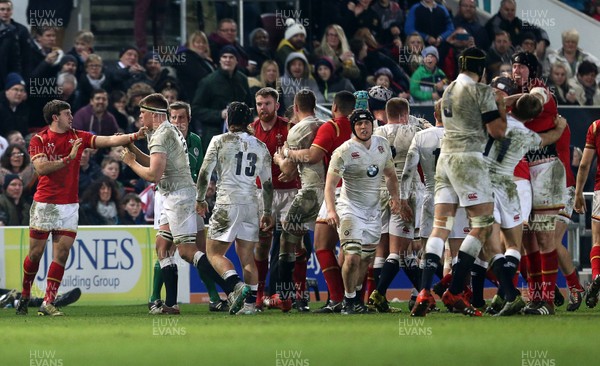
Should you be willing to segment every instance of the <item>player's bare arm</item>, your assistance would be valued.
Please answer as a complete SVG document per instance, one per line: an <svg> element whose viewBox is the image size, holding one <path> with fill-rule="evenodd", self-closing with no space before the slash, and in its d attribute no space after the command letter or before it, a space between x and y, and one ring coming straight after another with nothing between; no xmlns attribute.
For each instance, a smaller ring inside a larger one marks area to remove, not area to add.
<svg viewBox="0 0 600 366"><path fill-rule="evenodd" d="M394 167L393 165L385 167L383 171L385 178L387 188L390 194L390 210L392 214L400 214L400 205L399 194L398 181Z"/></svg>
<svg viewBox="0 0 600 366"><path fill-rule="evenodd" d="M50 161L46 155L39 155L33 159L32 163L37 174L41 176L48 175L57 171L69 165L76 157L79 149L82 143L82 139L78 139L74 141L73 146L68 156L62 158L54 161Z"/></svg>
<svg viewBox="0 0 600 366"><path fill-rule="evenodd" d="M167 156L165 153L155 153L151 154L150 159L149 166L142 166L135 158L135 154L125 149L122 156L123 162L133 170L138 176L147 181L155 183L158 183L163 175L166 166Z"/></svg>
<svg viewBox="0 0 600 366"><path fill-rule="evenodd" d="M260 227L261 231L268 232L272 229L274 225L274 221L272 215L272 208L273 194L274 190L272 180L270 179L262 183L262 193L263 205L264 209L260 221Z"/></svg>
<svg viewBox="0 0 600 366"><path fill-rule="evenodd" d="M337 214L335 206L335 190L341 178L339 175L328 173L326 179L324 198L326 203L327 211L327 224L338 228L340 222L339 217Z"/></svg>
<svg viewBox="0 0 600 366"><path fill-rule="evenodd" d="M581 214L586 212L586 203L583 194L583 188L588 177L589 171L595 155L594 149L590 148L585 148L582 156L576 180L575 199L575 203L574 205L575 211Z"/></svg>
<svg viewBox="0 0 600 366"><path fill-rule="evenodd" d="M102 148L118 146L123 146L138 140L146 138L147 127L142 127L138 132L129 134L122 135L104 136L96 136L94 144L96 148Z"/></svg>
<svg viewBox="0 0 600 366"><path fill-rule="evenodd" d="M546 146L555 142L560 138L563 132L567 125L567 122L565 118L559 115L557 115L554 120L555 124L555 128L543 133L538 134L542 139L541 147Z"/></svg>
<svg viewBox="0 0 600 366"><path fill-rule="evenodd" d="M141 151L139 148L132 143L126 145L126 149L131 152L135 155L135 160L143 166L147 166L146 167L150 165L150 156Z"/></svg>

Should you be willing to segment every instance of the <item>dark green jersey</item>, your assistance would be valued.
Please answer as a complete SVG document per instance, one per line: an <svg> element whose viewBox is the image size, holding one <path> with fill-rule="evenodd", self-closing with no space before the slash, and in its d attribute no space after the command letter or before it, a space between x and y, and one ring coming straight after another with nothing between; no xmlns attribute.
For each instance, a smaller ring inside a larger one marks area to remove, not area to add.
<svg viewBox="0 0 600 366"><path fill-rule="evenodd" d="M198 135L192 132L189 132L186 141L188 149L188 155L190 166L190 170L194 183L197 183L198 174L203 162L203 149L201 139Z"/></svg>

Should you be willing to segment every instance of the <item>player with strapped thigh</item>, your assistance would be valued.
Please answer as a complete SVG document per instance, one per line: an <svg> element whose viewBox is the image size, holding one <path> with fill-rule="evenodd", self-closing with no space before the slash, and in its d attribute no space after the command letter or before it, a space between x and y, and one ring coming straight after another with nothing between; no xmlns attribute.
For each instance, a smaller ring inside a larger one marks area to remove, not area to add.
<svg viewBox="0 0 600 366"><path fill-rule="evenodd" d="M442 299L445 304L467 315L481 315L462 295L465 279L482 247L490 235L493 222L493 200L488 169L482 154L488 133L495 138L503 138L506 127L503 99L496 100L495 92L487 85L479 83L485 70L485 52L474 47L464 50L459 58L460 73L444 92L442 99L442 116L445 128L445 135L442 141L440 154L436 170L434 229L426 244L425 265L422 277L422 289L411 312L411 316L425 316L431 303L430 289L434 273L439 265L444 249L444 244L453 226L453 220L458 205L464 206L471 222L471 230L461 245L450 288L444 294Z"/></svg>
<svg viewBox="0 0 600 366"><path fill-rule="evenodd" d="M293 273L297 252L303 249L303 236L309 228L313 228L323 199L324 179L325 171L322 161L312 162L305 159L298 159L291 153L297 150L309 149L314 140L318 130L324 122L315 117L316 98L313 92L309 90L301 90L294 97L294 113L300 121L289 130L286 143L286 147L275 154L273 160L281 169L286 174L295 169L299 171L301 182L301 188L295 196L286 216L282 220L283 231L281 235L279 261L279 281L276 285L276 290L281 300L281 308L283 312L288 312L292 306L292 297L296 296L296 288L293 282Z"/></svg>
<svg viewBox="0 0 600 366"><path fill-rule="evenodd" d="M194 265L200 273L204 273L220 285L226 292L230 291L217 274L202 251L198 250L196 243L199 237L204 235L202 218L196 214L194 207L195 188L191 174L186 141L183 135L168 119L168 102L161 94L155 93L140 100L140 122L153 133L148 138L149 156L142 152L131 144L122 153L123 162L131 168L141 178L157 184L158 190L163 197L163 208L160 214L158 234L164 239L165 247L157 249L166 253L172 252L171 243L175 245L182 259ZM175 315L181 313L177 304L177 281L172 279L177 273L172 266L166 265L162 270L165 282L166 298L164 303L153 311L156 312Z"/></svg>
<svg viewBox="0 0 600 366"><path fill-rule="evenodd" d="M589 127L587 133L585 146L577 175L575 195L575 211L580 214L584 214L586 210L586 202L583 194L583 190L594 158L597 158L597 170L595 179L594 192L591 215L592 219L592 247L590 253L590 261L592 273L592 281L587 289L585 299L586 307L593 308L598 304L598 295L600 291L600 120L595 120Z"/></svg>
<svg viewBox="0 0 600 366"><path fill-rule="evenodd" d="M167 274L166 278L173 282L168 287L174 291L177 291L178 274L174 256L175 247L170 243L165 242L166 239L159 235L156 235L156 246L158 259L155 265L153 284L153 292L149 304L149 309L151 314L161 314L163 301L155 301L160 299L160 288L164 280L162 273L163 271L172 272ZM203 158L202 142L199 136L189 130L189 126L191 115L190 104L183 102L177 101L169 104L170 121L181 133L184 137L188 148L188 158L190 162L190 171L192 176L192 180L196 182ZM217 312L220 311L228 311L227 301L221 299L213 280L200 271L200 277L205 285L210 298L209 303L209 311ZM159 230L160 224L159 222L162 209L162 202L164 198L159 191L156 191L154 198L154 229ZM206 239L205 235L197 235L196 247L202 252L206 252ZM198 220L198 231L204 233L204 220ZM166 248L171 248L169 253L165 252ZM176 293L169 295L177 297Z"/></svg>
<svg viewBox="0 0 600 366"><path fill-rule="evenodd" d="M326 169L334 150L350 138L351 134L350 122L347 116L353 111L356 99L353 94L346 91L336 93L331 109L333 118L322 125L318 130L315 137L310 146L299 150L287 150L288 158L300 162L305 162L311 164L325 164ZM340 312L344 289L340 266L336 257L335 249L338 238L337 231L326 223L326 205L322 203L316 222L314 234L314 240L316 255L322 270L329 290L330 300L324 307L315 311L317 313L329 313Z"/></svg>
<svg viewBox="0 0 600 366"><path fill-rule="evenodd" d="M279 93L274 88L266 87L257 91L255 95L256 109L258 116L256 120L250 125L254 132L255 137L266 144L271 156L284 145L289 131L292 126L286 119L278 116L276 112L279 108ZM274 192L273 197L272 213L275 223L280 222L287 212L300 184L297 178L286 182L281 181L279 177L281 171L278 165L273 162L271 166ZM258 277L257 308L263 308L263 296L266 278L269 266L269 253L273 240L273 231L261 231L259 233L259 241L254 252L254 259L257 267ZM257 182L259 189L258 189L259 199L262 192L260 182Z"/></svg>
<svg viewBox="0 0 600 366"><path fill-rule="evenodd" d="M135 140L145 137L146 128L142 128L138 133L116 136L98 136L72 128L73 118L70 105L64 101L52 100L43 107L44 120L49 126L38 133L32 138L29 147L29 152L33 166L39 178L38 184L31 209L29 231L30 241L29 250L23 264L24 273L22 295L17 305L16 315L27 315L28 311L27 307L31 296L31 287L39 268L41 258L45 250L47 240L52 233L53 253L47 276L47 285L43 302L38 311L38 315L49 316L60 316L64 315L54 304L68 258L76 236L78 225L78 208L79 162L85 148L101 148L125 145Z"/></svg>
<svg viewBox="0 0 600 366"><path fill-rule="evenodd" d="M415 236L415 220L405 221L398 214L389 216L388 221L389 241L389 254L383 266L377 288L370 296L369 300L379 312L389 312L390 308L385 296L387 289L400 269L400 264L405 258L409 247ZM408 101L403 98L392 98L386 104L386 109L388 124L375 128L374 135L383 137L388 141L392 155L398 181L403 171L409 148L416 133L422 129L409 123L409 114L410 110ZM405 191L413 211L416 209L416 191L420 177L415 175L412 181L401 187L401 191ZM411 272L403 265L408 277L417 291L420 285L418 269Z"/></svg>
<svg viewBox="0 0 600 366"><path fill-rule="evenodd" d="M536 239L529 241L526 234L523 244L527 254L528 271L530 286L533 295L530 303L524 308L524 314L537 315L554 315L554 298L558 266L555 235L556 219L558 213L564 206L566 183L565 169L560 159L556 144L551 144L541 149L527 152L526 156L529 166L529 174L532 187L533 199L532 207L533 213L529 223L529 227ZM537 78L538 61L535 55L525 52L517 52L511 57L512 65L512 76L521 92L531 92L535 89L540 88L545 91L545 103L541 114L524 125L536 133L544 132L553 128L555 118L558 113L556 101L549 94L542 80Z"/></svg>
<svg viewBox="0 0 600 366"><path fill-rule="evenodd" d="M538 149L555 142L560 138L566 126L566 120L558 115L555 122L556 127L546 132L538 134L526 128L523 124L536 117L542 111L544 100L543 95L531 93L522 95L514 102L511 112L507 117L507 130L505 136L502 140L489 140L484 151L484 155L490 167L490 174L494 195L494 214L495 222L492 234L486 244L486 259L491 258L491 267L500 283L498 293L505 301L505 305L497 315L502 316L513 315L521 311L525 304L520 295L520 291L515 288L512 280L519 266L522 232L522 221L520 204L518 199L517 188L513 178L513 173L517 164L530 149ZM504 239L506 250L505 255L500 239L500 229Z"/></svg>
<svg viewBox="0 0 600 366"><path fill-rule="evenodd" d="M381 214L379 185L382 175L386 177L386 185L390 193L390 206L392 214L398 214L399 210L398 183L394 168L389 142L380 136L373 136L373 116L368 110L356 109L350 116L353 135L351 139L343 144L334 151L327 173L325 200L327 207L329 224L338 228L341 245L345 256L342 270L345 292L341 314L361 313L357 309L356 286L363 280L368 266L373 260L381 232ZM335 189L342 177L344 180L337 205L335 201Z"/></svg>
<svg viewBox="0 0 600 366"><path fill-rule="evenodd" d="M210 262L233 291L229 296L229 314L246 315L255 314L256 296L258 285L258 277L253 252L259 236L259 230L271 230L273 221L271 215L273 192L271 173L271 157L265 144L250 134L248 129L252 116L250 109L244 102L231 102L227 109L227 123L229 132L215 136L211 140L200 171L197 185L196 212L204 217L209 207L205 199L213 170L218 175L216 204L209 222L207 252ZM234 240L236 252L242 266L244 285L231 262L225 255ZM263 209L259 216L256 189L256 178L261 180L263 192Z"/></svg>
<svg viewBox="0 0 600 366"><path fill-rule="evenodd" d="M406 160L400 179L401 217L408 222L416 221L415 215L420 215L420 236L427 241L433 229L435 172L437 162L440 152L441 140L444 134L443 123L441 117L441 99L434 104L435 128L428 128L415 134L407 153ZM463 208L458 207L453 229L450 233L448 241L452 247L452 252L455 256L462 241L466 235L464 231L466 227L468 232L468 222ZM418 175L417 169L420 164L425 184L422 207L416 211L410 206L408 201L410 192L401 188L410 186ZM450 262L452 258L450 248L448 248L448 252L444 257L450 269ZM439 294L440 298L451 282L451 274L446 280L447 284ZM435 308L435 300L431 304L431 308Z"/></svg>

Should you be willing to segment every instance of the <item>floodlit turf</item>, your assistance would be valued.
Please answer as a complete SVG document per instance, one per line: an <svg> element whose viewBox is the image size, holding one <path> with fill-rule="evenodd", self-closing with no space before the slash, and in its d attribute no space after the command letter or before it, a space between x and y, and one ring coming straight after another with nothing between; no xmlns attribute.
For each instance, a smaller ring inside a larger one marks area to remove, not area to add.
<svg viewBox="0 0 600 366"><path fill-rule="evenodd" d="M548 317L468 318L458 314L436 313L423 318L410 318L403 302L401 314L373 314L352 316L290 313L284 314L277 310L268 310L255 316L230 316L223 313L209 313L207 305L183 305L181 316L148 316L146 305L132 306L104 306L76 305L63 308L66 317L56 318L38 317L32 307L28 316L16 316L13 309L0 309L1 350L0 365L203 365L274 365L278 366L341 365L548 365L599 365L598 333L600 322L600 309L583 309L569 314L561 307L556 316Z"/></svg>

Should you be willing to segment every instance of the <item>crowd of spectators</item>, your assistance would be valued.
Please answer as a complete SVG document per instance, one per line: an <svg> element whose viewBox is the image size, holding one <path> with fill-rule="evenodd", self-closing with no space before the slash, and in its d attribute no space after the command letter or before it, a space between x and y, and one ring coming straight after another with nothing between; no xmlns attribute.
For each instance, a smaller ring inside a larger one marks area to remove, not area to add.
<svg viewBox="0 0 600 366"><path fill-rule="evenodd" d="M27 209L37 182L27 150L27 140L45 126L41 113L43 105L54 98L70 102L74 116L73 127L102 135L138 130L139 100L150 93L161 92L171 101L182 100L192 104L192 129L201 135L205 149L211 137L224 131L227 103L239 100L253 106L255 91L269 85L281 93L279 114L283 115L298 90L308 87L316 94L318 103L330 103L337 92L363 90L379 84L414 103L431 103L440 98L446 86L458 75L458 56L463 49L475 45L487 51L487 79L511 70L510 55L521 50L534 53L540 61L538 76L543 77L561 105L600 105L598 82L599 59L578 47L580 34L574 29L564 29L561 45L551 45L546 30L519 19L515 0L501 0L499 11L485 23L478 17L476 0L460 0L456 12L451 12L440 0L322 0L322 8L332 12L308 19L303 8L299 17L278 20L279 33L265 24L240 34L236 20L227 17L216 19L214 31L195 30L176 51L157 45L144 50L132 45L123 45L116 60L105 60L95 52L95 35L89 31L79 31L72 44L62 44L62 29L33 25L30 30L13 20L13 3L9 0L0 0L0 90L0 225L27 224ZM87 149L80 161L81 224L137 224L147 222L142 208L152 207L144 197L137 196L149 186L118 160L118 152ZM599 20L600 1L565 1L584 11ZM245 14L258 18L244 23L260 25L260 6L269 4L255 3L258 10ZM240 42L241 37L247 40L244 47ZM147 149L143 140L138 147Z"/></svg>

